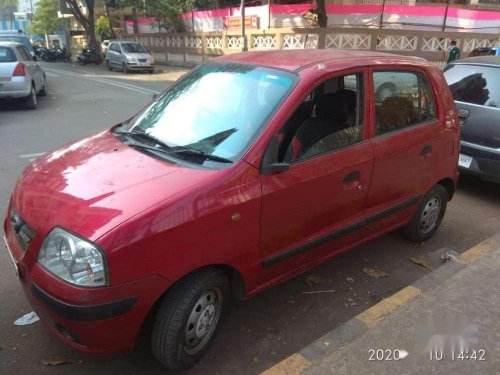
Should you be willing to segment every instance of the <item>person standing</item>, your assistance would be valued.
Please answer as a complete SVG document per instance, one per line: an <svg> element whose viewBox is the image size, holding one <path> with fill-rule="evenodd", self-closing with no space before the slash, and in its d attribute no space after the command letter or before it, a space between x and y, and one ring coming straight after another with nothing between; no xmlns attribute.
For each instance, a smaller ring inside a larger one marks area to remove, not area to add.
<svg viewBox="0 0 500 375"><path fill-rule="evenodd" d="M454 40L450 42L451 46L451 49L449 55L449 57L447 63L457 60L460 58L461 51L460 50L457 46L457 44L455 40Z"/></svg>

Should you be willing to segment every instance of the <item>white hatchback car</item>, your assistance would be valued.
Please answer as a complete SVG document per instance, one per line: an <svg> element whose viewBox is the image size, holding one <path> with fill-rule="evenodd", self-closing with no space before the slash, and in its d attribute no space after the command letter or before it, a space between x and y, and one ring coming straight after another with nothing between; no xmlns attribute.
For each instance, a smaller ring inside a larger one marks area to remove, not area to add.
<svg viewBox="0 0 500 375"><path fill-rule="evenodd" d="M42 96L46 94L46 79L45 74L40 66L32 57L28 51L22 44L11 42L0 42L0 100L5 99L23 99L28 109L35 109L37 106L37 95Z"/></svg>

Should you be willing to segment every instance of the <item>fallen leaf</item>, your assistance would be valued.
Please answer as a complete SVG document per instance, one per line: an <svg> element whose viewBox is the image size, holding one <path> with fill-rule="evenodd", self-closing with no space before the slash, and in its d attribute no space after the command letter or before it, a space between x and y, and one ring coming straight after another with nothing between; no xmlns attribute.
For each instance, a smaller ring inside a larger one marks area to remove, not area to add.
<svg viewBox="0 0 500 375"><path fill-rule="evenodd" d="M323 282L321 278L315 275L306 275L308 276L304 277L304 282L308 285L315 285L319 284Z"/></svg>
<svg viewBox="0 0 500 375"><path fill-rule="evenodd" d="M410 257L409 260L415 264L430 270L432 270L432 268L423 260L417 257Z"/></svg>
<svg viewBox="0 0 500 375"><path fill-rule="evenodd" d="M388 276L390 275L385 272L378 269L370 268L363 268L363 272L365 272L368 276L376 278L381 278L390 277Z"/></svg>
<svg viewBox="0 0 500 375"><path fill-rule="evenodd" d="M56 356L53 357L49 357L48 359L42 360L42 364L45 366L49 365L52 366L57 366L65 364L68 364L75 363L71 360Z"/></svg>

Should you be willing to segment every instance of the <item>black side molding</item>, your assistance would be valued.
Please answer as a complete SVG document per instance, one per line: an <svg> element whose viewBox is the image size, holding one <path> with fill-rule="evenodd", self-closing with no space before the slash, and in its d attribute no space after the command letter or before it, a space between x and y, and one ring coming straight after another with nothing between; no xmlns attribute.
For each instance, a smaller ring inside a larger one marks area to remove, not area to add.
<svg viewBox="0 0 500 375"><path fill-rule="evenodd" d="M400 210L402 210L410 207L422 199L422 195L419 195L412 198L362 220L356 222L350 225L313 240L307 243L270 257L266 259L262 262L263 267L269 267L287 259L305 252L334 239L345 235L357 230L362 229L365 225L384 218L393 214Z"/></svg>
<svg viewBox="0 0 500 375"><path fill-rule="evenodd" d="M48 294L35 284L33 283L31 287L32 294L42 300L46 305L51 310L61 317L75 321L90 321L101 320L118 316L126 313L136 302L138 298L134 297L97 305L81 306L68 304L57 299Z"/></svg>

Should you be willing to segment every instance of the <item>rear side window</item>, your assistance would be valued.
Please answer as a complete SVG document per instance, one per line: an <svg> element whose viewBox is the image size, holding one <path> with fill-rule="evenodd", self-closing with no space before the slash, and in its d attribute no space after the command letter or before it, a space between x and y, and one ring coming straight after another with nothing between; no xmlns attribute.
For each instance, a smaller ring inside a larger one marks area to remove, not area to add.
<svg viewBox="0 0 500 375"><path fill-rule="evenodd" d="M455 64L457 65L449 65L445 70L444 74L455 100L463 102L492 107L500 107L500 68L475 65Z"/></svg>
<svg viewBox="0 0 500 375"><path fill-rule="evenodd" d="M23 61L31 61L32 59L31 55L29 53L24 46L18 46L17 49L22 58Z"/></svg>
<svg viewBox="0 0 500 375"><path fill-rule="evenodd" d="M5 63L18 61L17 60L15 53L11 50L13 49L6 47L0 47L0 63Z"/></svg>
<svg viewBox="0 0 500 375"><path fill-rule="evenodd" d="M435 103L431 87L427 79L423 74L415 72L391 71L379 71L373 73L375 99L376 121L376 134L381 135L426 122L436 119L435 107Z"/></svg>

